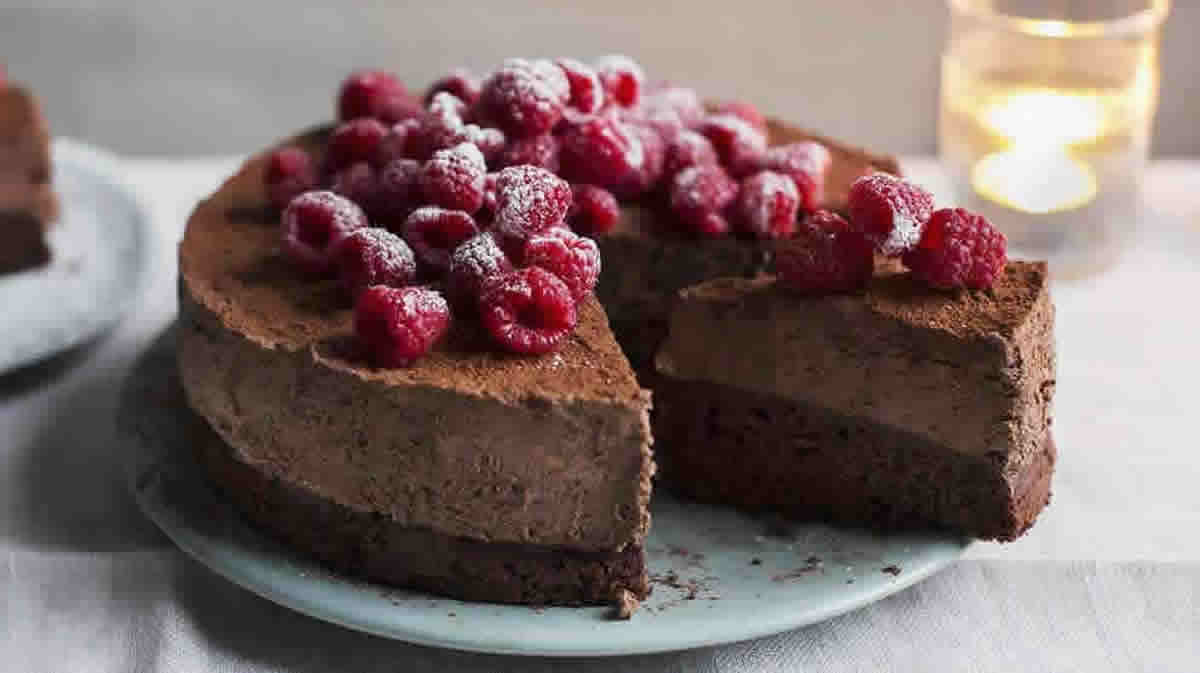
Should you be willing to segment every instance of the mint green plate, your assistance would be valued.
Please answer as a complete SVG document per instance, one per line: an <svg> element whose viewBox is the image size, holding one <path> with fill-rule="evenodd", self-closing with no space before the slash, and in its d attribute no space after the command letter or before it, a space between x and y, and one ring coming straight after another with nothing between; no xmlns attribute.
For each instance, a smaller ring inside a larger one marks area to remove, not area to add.
<svg viewBox="0 0 1200 673"><path fill-rule="evenodd" d="M861 530L764 520L725 509L678 502L660 491L654 495L653 528L646 545L654 590L630 621L612 621L609 608L537 608L466 602L373 584L338 575L250 528L209 487L189 456L189 427L200 422L185 406L175 373L172 334L167 331L137 363L122 395L121 424L130 439L129 476L134 494L144 511L180 548L217 573L259 595L313 617L377 635L430 646L482 652L523 655L598 656L672 651L756 638L818 622L874 602L918 582L959 558L969 541L939 534L882 535Z"/></svg>

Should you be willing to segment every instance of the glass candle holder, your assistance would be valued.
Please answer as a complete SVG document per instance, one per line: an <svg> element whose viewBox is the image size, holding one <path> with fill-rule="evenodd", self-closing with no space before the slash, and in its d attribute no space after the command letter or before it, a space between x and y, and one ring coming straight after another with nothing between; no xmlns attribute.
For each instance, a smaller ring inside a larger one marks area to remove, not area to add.
<svg viewBox="0 0 1200 673"><path fill-rule="evenodd" d="M950 35L943 55L938 149L960 203L985 215L1006 234L1015 255L1051 259L1057 274L1076 275L1100 267L1119 246L1123 235L1134 230L1141 208L1141 185L1147 159L1150 132L1158 98L1160 28L1169 10L1169 0L948 0L951 13Z"/></svg>

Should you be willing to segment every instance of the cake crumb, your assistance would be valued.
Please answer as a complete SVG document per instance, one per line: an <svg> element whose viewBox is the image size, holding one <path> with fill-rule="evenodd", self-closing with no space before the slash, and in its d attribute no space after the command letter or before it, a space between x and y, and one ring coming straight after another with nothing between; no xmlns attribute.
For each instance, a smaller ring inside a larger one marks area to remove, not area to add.
<svg viewBox="0 0 1200 673"><path fill-rule="evenodd" d="M632 592L627 589L622 589L618 594L611 618L615 620L629 620L640 606L640 602Z"/></svg>
<svg viewBox="0 0 1200 673"><path fill-rule="evenodd" d="M770 579L774 582L787 582L803 578L811 573L817 572L824 573L824 569L822 561L817 557L811 556L805 560L805 565L782 574L776 575Z"/></svg>

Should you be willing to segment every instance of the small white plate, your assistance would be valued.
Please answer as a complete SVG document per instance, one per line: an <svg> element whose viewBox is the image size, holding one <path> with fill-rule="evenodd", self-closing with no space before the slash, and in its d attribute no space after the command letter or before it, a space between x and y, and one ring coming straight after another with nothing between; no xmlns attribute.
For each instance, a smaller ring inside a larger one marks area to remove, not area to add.
<svg viewBox="0 0 1200 673"><path fill-rule="evenodd" d="M680 502L658 488L652 502L653 525L645 547L654 592L630 621L612 621L609 608L547 608L467 602L383 586L336 574L248 526L210 485L192 458L192 441L211 430L186 405L176 372L173 334L168 330L135 365L122 393L118 423L129 443L125 448L130 487L143 510L181 549L218 574L263 597L313 617L377 635L430 646L490 653L549 656L607 656L679 650L756 638L814 623L872 603L922 580L958 559L970 541L953 535L929 533L882 534L821 524L769 521L724 508Z"/></svg>
<svg viewBox="0 0 1200 673"><path fill-rule="evenodd" d="M148 265L148 217L131 189L123 183L118 163L109 153L76 141L57 139L53 145L54 181L61 203L61 215L49 234L53 258L48 266L0 277L0 374L41 361L91 340L116 323L140 294Z"/></svg>

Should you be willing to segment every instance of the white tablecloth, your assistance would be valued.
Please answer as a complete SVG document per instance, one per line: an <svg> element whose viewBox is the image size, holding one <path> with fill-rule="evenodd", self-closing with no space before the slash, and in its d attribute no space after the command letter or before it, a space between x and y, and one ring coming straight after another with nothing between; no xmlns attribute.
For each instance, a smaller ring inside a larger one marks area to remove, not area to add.
<svg viewBox="0 0 1200 673"><path fill-rule="evenodd" d="M1200 671L1200 457L1193 417L1200 366L1200 162L1154 163L1146 189L1153 209L1116 266L1091 280L1057 284L1059 367L1055 428L1061 455L1052 504L1029 535L1010 545L975 544L962 563L902 594L825 624L750 643L669 655L574 663L586 671ZM365 636L299 616L236 588L184 557L144 519L125 492L121 477L122 446L114 440L112 417L118 387L130 362L174 316L174 247L189 209L236 166L236 160L125 160L129 181L138 188L156 223L154 279L138 310L97 346L0 381L0 597L0 670L25 673L347 671L545 671L567 666L567 661L503 658L445 652ZM939 185L935 164L916 158L906 164L914 177Z"/></svg>

